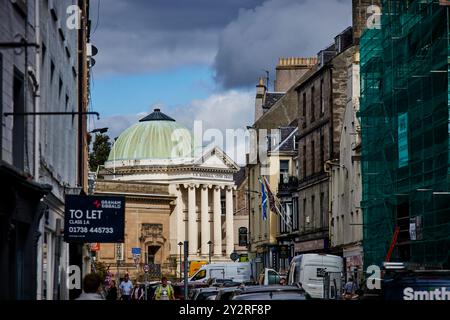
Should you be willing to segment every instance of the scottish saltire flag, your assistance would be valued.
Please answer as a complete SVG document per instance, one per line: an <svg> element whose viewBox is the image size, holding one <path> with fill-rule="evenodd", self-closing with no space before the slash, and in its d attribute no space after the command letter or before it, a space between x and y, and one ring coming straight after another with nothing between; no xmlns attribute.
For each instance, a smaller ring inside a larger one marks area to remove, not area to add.
<svg viewBox="0 0 450 320"><path fill-rule="evenodd" d="M262 214L263 220L267 220L267 196L266 191L264 185L264 183L260 180L261 185L262 201Z"/></svg>
<svg viewBox="0 0 450 320"><path fill-rule="evenodd" d="M276 214L279 214L279 210L276 205L275 197L270 188L269 182L267 181L266 177L263 177L266 190L267 190L268 196L269 206L272 212Z"/></svg>

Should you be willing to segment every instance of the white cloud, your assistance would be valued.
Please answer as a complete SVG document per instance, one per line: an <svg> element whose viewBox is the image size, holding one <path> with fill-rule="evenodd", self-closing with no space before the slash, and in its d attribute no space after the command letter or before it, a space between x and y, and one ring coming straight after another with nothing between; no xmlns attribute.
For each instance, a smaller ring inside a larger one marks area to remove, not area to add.
<svg viewBox="0 0 450 320"><path fill-rule="evenodd" d="M158 106L162 111L182 124L193 131L195 121L201 121L203 133L207 135L215 130L223 135L223 144L218 145L223 149L239 164L245 164L245 145L242 140L237 140L234 147L230 142L226 140L226 130L245 129L248 124L252 123L254 106L254 91L240 91L233 90L220 93L214 94L205 99L195 100L185 106L172 107ZM108 134L112 139L119 136L125 129L131 126L147 115L153 108L153 107L147 112L142 112L138 114L130 114L109 116L95 122L95 124L91 124L91 128L96 128L109 127Z"/></svg>
<svg viewBox="0 0 450 320"><path fill-rule="evenodd" d="M231 22L222 32L220 36L218 53L215 59L216 79L226 88L234 88L253 84L258 76L264 74L263 69L274 70L278 57L308 56L315 55L322 49L333 42L335 36L351 24L351 0L269 0L254 9L241 10L238 18Z"/></svg>
<svg viewBox="0 0 450 320"><path fill-rule="evenodd" d="M254 103L254 92L250 91L241 91L232 90L221 93L214 94L205 99L195 100L191 102L188 106L178 107L175 114L178 121L192 129L194 120L202 121L204 129L217 129L222 130L240 128L244 127L250 123L253 117Z"/></svg>

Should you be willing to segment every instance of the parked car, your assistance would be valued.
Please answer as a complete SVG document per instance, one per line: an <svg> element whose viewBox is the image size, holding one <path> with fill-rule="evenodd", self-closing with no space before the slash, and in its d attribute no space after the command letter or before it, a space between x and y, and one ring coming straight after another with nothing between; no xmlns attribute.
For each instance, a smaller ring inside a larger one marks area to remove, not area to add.
<svg viewBox="0 0 450 320"><path fill-rule="evenodd" d="M180 282L173 285L175 298L177 300L183 300L185 299L184 290L184 283L182 282ZM188 296L189 298L192 294L192 291L195 289L200 288L204 288L208 287L207 284L203 283L189 283L188 286Z"/></svg>
<svg viewBox="0 0 450 320"><path fill-rule="evenodd" d="M241 288L235 291L230 300L305 300L310 299L310 295L305 292L301 287L293 286L286 286L275 285L271 286L256 286Z"/></svg>
<svg viewBox="0 0 450 320"><path fill-rule="evenodd" d="M290 266L287 284L292 286L297 284L301 285L312 298L321 299L327 298L334 299L339 299L341 295L342 289L343 258L338 256L323 254L303 254L293 258ZM326 293L324 289L325 280L328 279L327 283L326 283L328 291Z"/></svg>
<svg viewBox="0 0 450 320"><path fill-rule="evenodd" d="M217 292L217 294L215 300L227 301L231 300L233 296L235 291L239 289L239 287L227 287L225 288L220 288Z"/></svg>
<svg viewBox="0 0 450 320"><path fill-rule="evenodd" d="M207 288L202 288L194 289L192 292L190 300L201 301L207 300L208 297L212 296L216 296L218 291L218 288L214 287L209 287Z"/></svg>

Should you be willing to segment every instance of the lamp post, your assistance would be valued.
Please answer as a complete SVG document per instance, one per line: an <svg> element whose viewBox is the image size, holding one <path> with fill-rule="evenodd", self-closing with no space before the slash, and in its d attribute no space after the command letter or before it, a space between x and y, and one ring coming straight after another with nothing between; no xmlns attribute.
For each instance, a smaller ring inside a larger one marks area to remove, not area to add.
<svg viewBox="0 0 450 320"><path fill-rule="evenodd" d="M179 242L178 244L180 252L180 283L182 280L182 250L183 242Z"/></svg>
<svg viewBox="0 0 450 320"><path fill-rule="evenodd" d="M213 243L212 241L208 241L207 243L209 246L209 263L211 263L211 247Z"/></svg>
<svg viewBox="0 0 450 320"><path fill-rule="evenodd" d="M91 131L88 133L98 133L102 134L107 132L110 129L106 127L104 128L98 128Z"/></svg>

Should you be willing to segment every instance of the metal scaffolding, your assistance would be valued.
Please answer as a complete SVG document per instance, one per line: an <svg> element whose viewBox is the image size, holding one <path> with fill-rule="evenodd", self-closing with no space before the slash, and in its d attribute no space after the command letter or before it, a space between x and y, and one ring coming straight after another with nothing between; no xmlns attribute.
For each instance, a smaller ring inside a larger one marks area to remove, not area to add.
<svg viewBox="0 0 450 320"><path fill-rule="evenodd" d="M450 31L449 6L444 6L440 0L382 0L381 28L365 30L360 42L361 58L361 106L359 114L362 127L362 167L364 223L364 258L366 266L374 264L380 265L385 261L390 247L394 247L392 260L450 268L450 193L449 138L450 124L449 111L450 101L449 72L450 51L449 38ZM398 235L393 237L398 227Z"/></svg>

